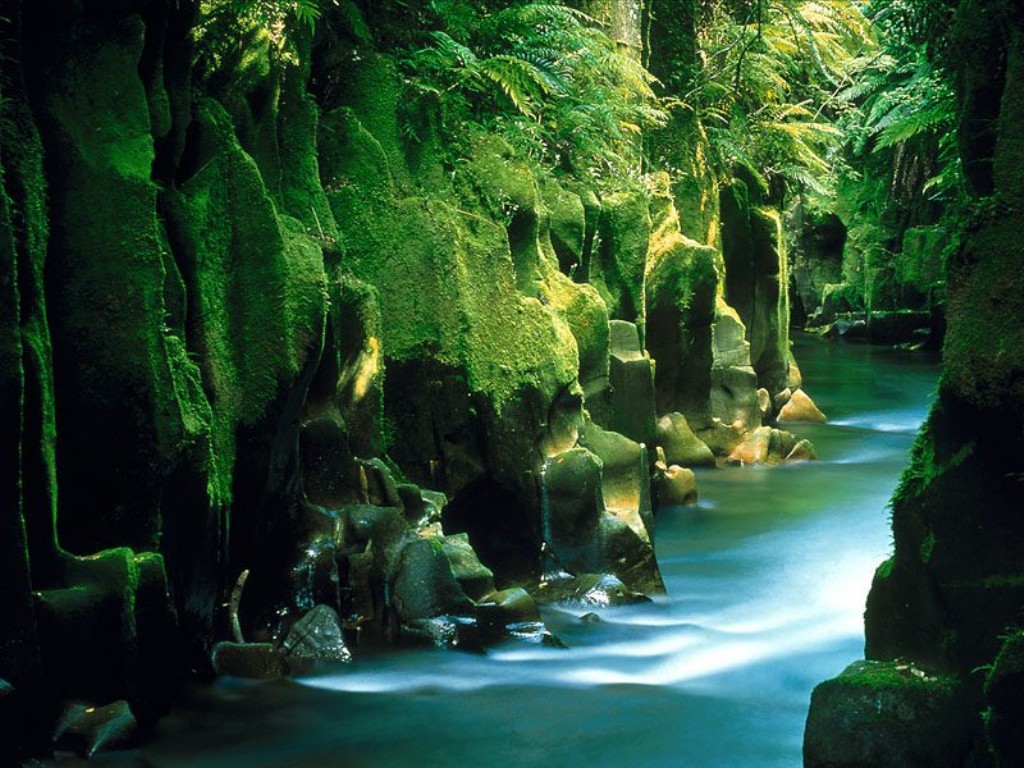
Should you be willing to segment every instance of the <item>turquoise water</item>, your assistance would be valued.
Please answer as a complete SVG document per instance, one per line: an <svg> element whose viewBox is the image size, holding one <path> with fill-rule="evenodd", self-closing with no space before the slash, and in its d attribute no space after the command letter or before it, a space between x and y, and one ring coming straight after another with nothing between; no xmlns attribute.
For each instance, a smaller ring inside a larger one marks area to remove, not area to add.
<svg viewBox="0 0 1024 768"><path fill-rule="evenodd" d="M792 430L816 443L821 461L791 466L731 468L699 472L700 506L665 510L658 516L656 545L669 596L646 605L598 610L600 622L580 622L581 611L547 610L546 622L570 649L511 646L480 655L423 651L365 657L340 670L300 681L257 683L223 680L211 687L189 689L175 713L161 725L158 739L144 748L93 760L89 765L188 766L590 766L799 766L803 724L812 687L863 654L862 612L873 569L890 551L887 504L928 404L938 371L934 359L874 347L831 343L804 337L796 343L809 393L832 419L827 425L796 425Z"/></svg>

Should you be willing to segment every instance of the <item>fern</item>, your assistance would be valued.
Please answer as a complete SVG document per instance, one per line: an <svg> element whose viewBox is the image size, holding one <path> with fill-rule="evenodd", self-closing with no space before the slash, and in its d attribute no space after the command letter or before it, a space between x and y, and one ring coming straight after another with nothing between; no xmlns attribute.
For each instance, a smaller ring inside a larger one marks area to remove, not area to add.
<svg viewBox="0 0 1024 768"><path fill-rule="evenodd" d="M292 65L298 64L298 55L293 39L296 34L312 34L322 12L321 0L202 0L199 5L200 11L199 21L192 32L196 41L197 58L194 63L198 76L211 84L218 79L229 84L236 74L233 70L241 65L245 51L254 40L262 38L270 43L269 51L281 64Z"/></svg>
<svg viewBox="0 0 1024 768"><path fill-rule="evenodd" d="M629 173L637 147L635 136L646 128L665 124L668 115L660 108L652 87L657 81L636 59L622 52L589 15L561 3L527 3L469 17L463 5L445 0L436 0L430 4L440 28L426 35L426 46L408 52L403 61L410 83L417 92L456 107L455 119L473 121L500 131L511 143L541 161L600 177Z"/></svg>
<svg viewBox="0 0 1024 768"><path fill-rule="evenodd" d="M699 71L693 89L672 105L694 112L706 128L721 175L728 176L732 166L738 163L761 169L767 175L784 177L794 186L827 195L835 183L832 167L843 138L835 123L846 107L837 94L854 86L855 62L878 54L871 25L857 3L846 0L760 0L755 4L713 4L699 35L705 66Z"/></svg>

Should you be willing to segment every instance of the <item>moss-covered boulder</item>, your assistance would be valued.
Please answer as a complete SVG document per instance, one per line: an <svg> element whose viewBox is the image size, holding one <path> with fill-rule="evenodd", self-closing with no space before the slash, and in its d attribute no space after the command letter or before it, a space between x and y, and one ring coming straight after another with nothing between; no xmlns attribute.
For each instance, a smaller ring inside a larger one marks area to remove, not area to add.
<svg viewBox="0 0 1024 768"><path fill-rule="evenodd" d="M804 740L804 765L813 768L892 768L908 766L933 766L937 768L953 768L963 765L970 748L970 738L963 703L956 695L957 682L952 678L930 676L908 663L855 662L836 678L820 684L814 690Z"/></svg>

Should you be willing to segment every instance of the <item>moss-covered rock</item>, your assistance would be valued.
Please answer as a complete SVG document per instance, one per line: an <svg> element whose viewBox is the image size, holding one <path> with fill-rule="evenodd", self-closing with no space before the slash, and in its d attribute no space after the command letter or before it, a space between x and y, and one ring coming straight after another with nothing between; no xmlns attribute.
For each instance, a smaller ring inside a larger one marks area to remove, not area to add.
<svg viewBox="0 0 1024 768"><path fill-rule="evenodd" d="M644 280L651 226L646 195L636 192L618 192L601 198L601 216L598 229L599 243L589 265L588 278L605 300L611 318L635 323L642 330L645 317L644 292Z"/></svg>
<svg viewBox="0 0 1024 768"><path fill-rule="evenodd" d="M804 740L804 764L810 768L884 768L902 766L935 766L939 768L961 766L970 749L970 740L963 703L956 695L957 682L951 678L929 676L908 663L855 662L838 677L820 684L814 690Z"/></svg>
<svg viewBox="0 0 1024 768"><path fill-rule="evenodd" d="M649 355L642 349L638 334L638 328L632 323L614 319L610 324L611 338L610 375L611 395L609 399L609 412L606 417L606 426L636 441L650 446L656 438L654 377L655 366Z"/></svg>
<svg viewBox="0 0 1024 768"><path fill-rule="evenodd" d="M655 200L654 224L649 251L646 286L647 321L646 330L647 348L656 361L655 386L657 413L680 411L688 417L706 418L711 387L710 374L713 361L711 330L719 288L718 254L715 249L685 237L679 229L679 217L672 200L662 197Z"/></svg>

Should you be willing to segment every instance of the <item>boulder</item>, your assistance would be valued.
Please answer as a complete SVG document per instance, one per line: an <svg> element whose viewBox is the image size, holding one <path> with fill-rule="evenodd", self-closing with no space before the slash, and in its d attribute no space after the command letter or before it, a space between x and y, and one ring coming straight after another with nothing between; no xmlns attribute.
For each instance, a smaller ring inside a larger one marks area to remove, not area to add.
<svg viewBox="0 0 1024 768"><path fill-rule="evenodd" d="M957 693L956 682L950 678L929 676L909 663L862 661L851 665L838 677L820 684L814 689L804 737L803 755L805 768L905 768L909 766L929 766L933 768L961 768L970 748L969 724L971 717Z"/></svg>
<svg viewBox="0 0 1024 768"><path fill-rule="evenodd" d="M828 419L818 408L807 394L802 389L798 389L792 393L787 403L781 408L778 418L778 422L804 422L823 423Z"/></svg>
<svg viewBox="0 0 1024 768"><path fill-rule="evenodd" d="M467 534L463 533L441 538L442 548L449 561L453 575L466 595L475 601L494 592L494 575L492 571L481 563L476 553L471 545Z"/></svg>
<svg viewBox="0 0 1024 768"><path fill-rule="evenodd" d="M341 622L335 610L327 605L319 604L296 621L281 646L281 652L291 669L322 661L351 661L351 654L343 640Z"/></svg>
<svg viewBox="0 0 1024 768"><path fill-rule="evenodd" d="M697 502L697 486L695 474L692 470L675 465L670 465L661 472L658 485L658 507L693 505Z"/></svg>
<svg viewBox="0 0 1024 768"><path fill-rule="evenodd" d="M774 410L779 411L787 404L792 397L793 391L789 386L773 396L772 403Z"/></svg>
<svg viewBox="0 0 1024 768"><path fill-rule="evenodd" d="M402 546L396 560L391 578L390 602L400 619L404 622L447 615L471 615L473 611L472 603L463 591L453 572L442 541L435 539L411 539Z"/></svg>
<svg viewBox="0 0 1024 768"><path fill-rule="evenodd" d="M659 418L657 426L657 442L664 452L665 461L668 466L673 464L685 467L714 466L715 460L711 449L694 434L683 413L673 412Z"/></svg>
<svg viewBox="0 0 1024 768"><path fill-rule="evenodd" d="M535 601L524 589L516 587L494 592L477 603L477 612L478 624L485 637L493 638L500 637L510 625L520 626L529 623L541 622L541 617Z"/></svg>
<svg viewBox="0 0 1024 768"><path fill-rule="evenodd" d="M748 435L746 439L734 448L727 458L727 463L744 465L751 464L760 464L769 460L773 431L770 427L759 427Z"/></svg>
<svg viewBox="0 0 1024 768"><path fill-rule="evenodd" d="M769 459L772 461L780 461L786 458L790 454L797 444L799 440L797 436L790 432L783 430L773 428L771 431L771 437L769 453Z"/></svg>
<svg viewBox="0 0 1024 768"><path fill-rule="evenodd" d="M618 433L604 430L588 421L580 441L602 461L602 495L606 510L624 521L645 541L650 542L653 536L653 514L650 493L649 455L646 447Z"/></svg>
<svg viewBox="0 0 1024 768"><path fill-rule="evenodd" d="M809 440L802 439L797 442L789 453L784 457L786 461L800 461L817 460L818 457L813 445Z"/></svg>
<svg viewBox="0 0 1024 768"><path fill-rule="evenodd" d="M596 455L584 448L575 448L547 460L541 477L541 515L542 533L549 555L554 558L559 567L572 571L585 571L594 569L600 561L598 537L598 529L601 517L605 513L602 489L602 463Z"/></svg>
<svg viewBox="0 0 1024 768"><path fill-rule="evenodd" d="M288 671L283 655L274 643L246 643L220 642L212 648L212 662L214 670L218 675L226 675L245 678L262 679L274 679L283 677Z"/></svg>
<svg viewBox="0 0 1024 768"><path fill-rule="evenodd" d="M742 421L738 421L727 423L718 418L713 418L708 426L696 430L700 440L705 443L715 456L727 456L741 443L745 440L748 434L747 428Z"/></svg>

